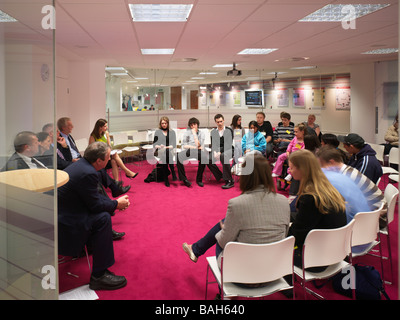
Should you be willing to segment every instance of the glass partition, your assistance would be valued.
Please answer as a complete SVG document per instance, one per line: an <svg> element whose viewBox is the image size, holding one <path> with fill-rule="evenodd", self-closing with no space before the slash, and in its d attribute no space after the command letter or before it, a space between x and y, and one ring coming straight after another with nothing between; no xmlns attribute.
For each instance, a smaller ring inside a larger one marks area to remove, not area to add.
<svg viewBox="0 0 400 320"><path fill-rule="evenodd" d="M54 2L50 0L28 0L12 1L0 0L0 167L2 171L0 175L0 300L25 300L58 299L57 281L56 212L55 182L56 176L54 155L51 150L51 144L40 147L36 137L43 130L43 126L49 123L54 126L55 118L55 54L54 50L55 16ZM43 155L46 150L48 154L47 160L36 163L29 162L29 158ZM39 169L43 163L45 168Z"/></svg>

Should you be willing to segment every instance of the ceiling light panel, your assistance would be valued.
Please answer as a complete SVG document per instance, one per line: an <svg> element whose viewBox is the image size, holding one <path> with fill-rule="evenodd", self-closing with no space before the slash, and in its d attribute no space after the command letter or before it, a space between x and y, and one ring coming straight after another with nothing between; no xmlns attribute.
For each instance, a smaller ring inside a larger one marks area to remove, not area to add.
<svg viewBox="0 0 400 320"><path fill-rule="evenodd" d="M131 14L133 21L138 22L178 22L187 21L193 6L192 4L129 4Z"/></svg>
<svg viewBox="0 0 400 320"><path fill-rule="evenodd" d="M329 4L298 21L303 22L338 22L342 21L347 18L350 13L354 12L355 18L359 18L366 15L374 12L384 8L391 4L339 4L335 5ZM348 9L341 11L346 5ZM355 11L351 11L352 8Z"/></svg>
<svg viewBox="0 0 400 320"><path fill-rule="evenodd" d="M238 54L243 55L265 55L277 50L278 49L262 48L247 48L249 49L245 49L238 53Z"/></svg>
<svg viewBox="0 0 400 320"><path fill-rule="evenodd" d="M377 49L361 53L364 54L386 54L397 53L399 51L398 48L387 48L383 49Z"/></svg>
<svg viewBox="0 0 400 320"><path fill-rule="evenodd" d="M142 54L145 55L169 55L173 54L175 49L141 49Z"/></svg>
<svg viewBox="0 0 400 320"><path fill-rule="evenodd" d="M0 22L16 22L17 20L10 16L6 13L0 10Z"/></svg>

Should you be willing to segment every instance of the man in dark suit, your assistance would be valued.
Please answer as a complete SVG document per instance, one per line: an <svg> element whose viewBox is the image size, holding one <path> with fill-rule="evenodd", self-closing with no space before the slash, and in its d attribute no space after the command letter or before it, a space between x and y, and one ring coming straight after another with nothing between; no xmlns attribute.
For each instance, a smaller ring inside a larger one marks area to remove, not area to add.
<svg viewBox="0 0 400 320"><path fill-rule="evenodd" d="M72 155L70 151L69 153L69 147L66 142L64 137L61 136L59 130L56 131L57 145L57 169L60 170L64 170L68 165L72 164ZM43 126L42 131L48 133L52 143L49 150L44 153L44 155L53 155L54 149L53 138L54 140L54 127L52 123L48 123Z"/></svg>
<svg viewBox="0 0 400 320"><path fill-rule="evenodd" d="M214 128L211 132L211 149L213 160L221 161L223 168L223 178L225 181L225 185L222 186L223 189L227 189L232 188L234 184L231 172L230 161L233 157L233 130L229 127L225 127L224 122L224 118L222 114L217 114L214 116L214 120L217 124L217 128Z"/></svg>
<svg viewBox="0 0 400 320"><path fill-rule="evenodd" d="M34 157L38 152L38 148L39 144L36 134L30 131L22 131L15 136L14 142L14 146L15 152L10 158L2 169L1 171L7 171L23 169L28 169L47 168L43 163Z"/></svg>
<svg viewBox="0 0 400 320"><path fill-rule="evenodd" d="M57 120L57 125L60 132L60 136L64 139L68 147L66 148L59 148L65 159L72 158L72 163L77 161L82 158L80 153L71 134L73 127L74 127L70 118L66 117L63 117ZM113 197L117 197L129 191L131 187L130 185L122 186L122 181L117 182L109 176L104 168L97 173L101 176L100 181L104 187L110 189Z"/></svg>
<svg viewBox="0 0 400 320"><path fill-rule="evenodd" d="M114 263L113 239L111 221L111 215L116 209L123 210L130 205L128 195L122 196L116 200L112 200L98 192L99 176L98 171L104 169L110 157L110 147L102 142L95 142L88 146L82 159L68 166L65 170L69 175L69 181L58 189L58 236L59 251L61 255L75 256L79 255L85 245L89 244L92 249L93 259L93 268L89 286L93 290L111 290L118 289L126 285L125 277L115 275L108 270Z"/></svg>

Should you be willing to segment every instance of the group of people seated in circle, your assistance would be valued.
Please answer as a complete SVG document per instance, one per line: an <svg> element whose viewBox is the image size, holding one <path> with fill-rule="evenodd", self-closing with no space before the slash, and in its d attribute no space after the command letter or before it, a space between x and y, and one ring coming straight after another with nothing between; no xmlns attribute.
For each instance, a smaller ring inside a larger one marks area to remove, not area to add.
<svg viewBox="0 0 400 320"><path fill-rule="evenodd" d="M358 212L367 212L384 208L381 212L380 227L387 226L386 209L387 204L382 191L377 184L382 174L382 164L375 158L376 153L362 137L354 132L341 137L330 133L322 134L318 126L314 124L315 116L311 115L306 123L290 124L290 115L281 113L282 122L275 130L275 152L282 151L275 164L271 165L266 156L260 153L249 154L244 156L243 169L249 166L253 169L240 176L240 195L230 200L224 217L192 242L184 242L181 246L191 261L195 262L211 248L215 246L215 253L220 268L224 247L232 241L255 244L264 244L279 241L289 236L295 236L294 265L302 268L302 255L303 245L309 232L314 229L333 229L343 227L351 221ZM294 200L290 202L284 195L278 193L274 179L280 172L284 161L288 162L289 174L299 183ZM328 266L321 266L308 269L313 272L323 272ZM361 252L367 246L352 246L352 252ZM342 141L345 152L338 147ZM261 284L250 284L251 287L265 285ZM285 281L292 282L289 276ZM294 137L290 138L289 133L293 133Z"/></svg>
<svg viewBox="0 0 400 320"><path fill-rule="evenodd" d="M385 203L382 191L378 188L377 183L382 175L382 166L376 158L374 150L355 132L342 137L328 133L322 134L312 114L305 123L293 124L288 113L281 113L281 123L273 129L270 122L265 120L265 113L258 112L255 120L250 122L248 132L241 126L241 115L234 115L230 126L226 126L223 114L214 115L216 127L210 132L211 142L209 152L204 147L205 136L196 117L189 119L187 129L182 138L180 151L175 155L176 143L175 132L169 126L169 118L162 117L153 142L167 187L169 173L177 180L174 168L176 162L178 177L188 188L191 184L185 173L185 160L195 158L199 161L196 182L200 187L204 186L202 179L206 165L217 180L224 180L223 190L234 187L231 170L231 158L236 162L243 156L242 171L239 180L240 195L230 200L225 217L219 221L201 238L191 244L183 242L183 250L194 263L210 248L215 245L219 262L225 246L229 241L252 243L270 243L292 235L296 237L295 264L301 265L301 249L309 231L316 228L336 228L346 225L357 212L375 210ZM113 156L106 119L99 119L90 135L89 144L82 156L71 135L74 126L70 117L59 118L55 131L52 124L46 124L38 135L28 130L18 133L14 140L14 152L1 171L24 169L53 168L56 162L57 169L66 171L69 175L69 182L57 189L58 205L58 242L60 255L79 256L85 246L90 247L93 257L93 266L89 286L92 290L113 290L126 286L126 277L116 275L108 269L115 263L112 242L123 237L124 233L113 230L111 218L117 210L126 210L130 205L129 197L125 193L130 189L130 185L124 186L119 174L120 168L130 180L139 174L127 168L116 152ZM299 182L295 198L290 204L286 197L277 193L274 177L282 171L280 166L287 161L288 172L294 180ZM397 116L391 131L398 132L398 121ZM271 170L271 159L277 160ZM56 137L56 145L52 145L54 133ZM346 151L339 149L340 141ZM222 173L217 164L218 160L222 166ZM107 172L107 168L111 169L112 178ZM110 199L108 188L115 199ZM54 148L57 159L53 160ZM391 144L396 145L394 139Z"/></svg>

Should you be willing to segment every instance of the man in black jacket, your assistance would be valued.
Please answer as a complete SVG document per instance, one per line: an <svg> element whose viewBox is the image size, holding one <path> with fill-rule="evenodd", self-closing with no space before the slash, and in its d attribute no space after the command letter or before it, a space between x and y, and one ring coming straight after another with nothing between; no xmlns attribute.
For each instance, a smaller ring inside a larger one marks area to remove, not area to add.
<svg viewBox="0 0 400 320"><path fill-rule="evenodd" d="M214 120L216 123L218 128L214 128L211 132L211 148L212 156L213 160L217 161L221 161L223 168L223 178L225 181L225 185L222 186L223 189L227 189L232 188L234 184L231 172L230 161L233 156L233 130L229 127L225 127L224 122L224 118L222 114L217 114L214 116Z"/></svg>

